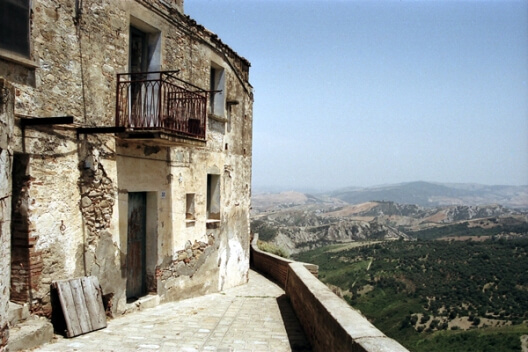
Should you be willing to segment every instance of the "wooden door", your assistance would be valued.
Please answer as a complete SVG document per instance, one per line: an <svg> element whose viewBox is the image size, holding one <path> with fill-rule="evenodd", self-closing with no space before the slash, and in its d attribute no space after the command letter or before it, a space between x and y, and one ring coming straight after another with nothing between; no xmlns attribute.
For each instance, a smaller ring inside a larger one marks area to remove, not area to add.
<svg viewBox="0 0 528 352"><path fill-rule="evenodd" d="M137 299L146 293L146 202L146 192L135 192L128 194L128 204L127 259L127 299Z"/></svg>

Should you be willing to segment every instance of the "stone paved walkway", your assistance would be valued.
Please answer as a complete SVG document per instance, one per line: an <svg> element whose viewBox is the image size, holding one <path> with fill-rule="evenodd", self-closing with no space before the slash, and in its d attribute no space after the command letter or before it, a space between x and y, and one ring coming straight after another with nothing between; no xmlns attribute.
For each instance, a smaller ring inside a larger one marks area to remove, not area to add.
<svg viewBox="0 0 528 352"><path fill-rule="evenodd" d="M59 337L52 343L43 346L35 351L219 351L311 351L310 347L289 302L281 288L254 271L250 271L248 284L227 290L223 292L171 303L162 304L156 307L119 317L109 321L107 328L71 339Z"/></svg>

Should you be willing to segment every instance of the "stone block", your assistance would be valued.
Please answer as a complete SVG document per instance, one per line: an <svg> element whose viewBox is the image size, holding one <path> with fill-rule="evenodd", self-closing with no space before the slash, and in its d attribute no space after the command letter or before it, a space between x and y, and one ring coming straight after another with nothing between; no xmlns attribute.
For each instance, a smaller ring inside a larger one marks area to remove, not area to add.
<svg viewBox="0 0 528 352"><path fill-rule="evenodd" d="M16 326L11 328L9 337L8 346L9 350L13 352L16 351L29 350L50 342L53 337L53 326L47 319L35 316Z"/></svg>
<svg viewBox="0 0 528 352"><path fill-rule="evenodd" d="M13 302L9 302L9 308L8 319L10 326L14 326L21 322L26 320L30 315L29 309L29 305L27 304L28 303L20 304Z"/></svg>

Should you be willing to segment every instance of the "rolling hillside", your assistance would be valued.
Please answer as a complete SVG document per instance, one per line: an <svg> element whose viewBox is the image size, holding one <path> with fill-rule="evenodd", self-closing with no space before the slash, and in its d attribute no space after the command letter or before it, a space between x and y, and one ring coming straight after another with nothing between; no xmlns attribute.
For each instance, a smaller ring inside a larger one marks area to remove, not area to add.
<svg viewBox="0 0 528 352"><path fill-rule="evenodd" d="M446 184L423 182L415 182L364 188L356 188L344 189L333 191L328 195L344 201L350 204L355 204L373 201L391 201L402 204L414 204L422 206L469 205L500 204L507 207L528 209L528 186L506 186L494 185L494 186L471 184Z"/></svg>
<svg viewBox="0 0 528 352"><path fill-rule="evenodd" d="M261 194L253 196L252 231L281 255L290 254L297 260L319 264L319 278L356 308L360 310L385 333L415 352L468 351L521 351L523 347L528 351L527 303L528 299L527 255L528 251L528 187L465 185L447 185L415 182L404 184L365 189L346 189L322 195L287 192L276 194Z"/></svg>

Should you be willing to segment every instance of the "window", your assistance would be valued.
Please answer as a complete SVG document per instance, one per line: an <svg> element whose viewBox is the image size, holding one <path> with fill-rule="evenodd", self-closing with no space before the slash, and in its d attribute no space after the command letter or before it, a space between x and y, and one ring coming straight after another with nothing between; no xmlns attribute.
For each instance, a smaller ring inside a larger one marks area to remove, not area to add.
<svg viewBox="0 0 528 352"><path fill-rule="evenodd" d="M130 66L129 71L132 73L143 73L148 71L148 55L147 34L131 26L130 29L130 45L129 64Z"/></svg>
<svg viewBox="0 0 528 352"><path fill-rule="evenodd" d="M26 58L30 58L30 0L0 0L0 49L6 50L20 55Z"/></svg>
<svg viewBox="0 0 528 352"><path fill-rule="evenodd" d="M195 220L195 213L194 206L195 200L194 202L195 196L195 194L188 193L190 194L186 194L186 220Z"/></svg>
<svg viewBox="0 0 528 352"><path fill-rule="evenodd" d="M220 175L208 174L207 177L207 220L220 220Z"/></svg>
<svg viewBox="0 0 528 352"><path fill-rule="evenodd" d="M161 59L161 33L156 29L136 19L131 18L130 34L129 51L129 72L134 73L142 73L152 71L159 71L161 67L160 65Z"/></svg>
<svg viewBox="0 0 528 352"><path fill-rule="evenodd" d="M129 41L129 63L130 81L129 97L130 124L139 127L154 127L159 125L159 119L151 118L154 116L160 116L159 108L160 108L159 84L155 83L160 77L160 69L161 37L160 32L137 19L131 18L130 34Z"/></svg>
<svg viewBox="0 0 528 352"><path fill-rule="evenodd" d="M225 103L225 80L224 69L218 66L212 65L210 69L210 98L209 102L210 114L222 117L224 117Z"/></svg>

